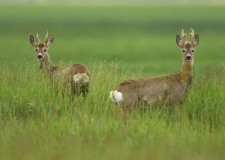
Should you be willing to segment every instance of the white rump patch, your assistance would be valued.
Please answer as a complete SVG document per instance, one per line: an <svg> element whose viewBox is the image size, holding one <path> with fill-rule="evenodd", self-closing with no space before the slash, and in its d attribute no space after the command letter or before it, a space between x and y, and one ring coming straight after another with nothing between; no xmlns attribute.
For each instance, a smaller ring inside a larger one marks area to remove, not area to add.
<svg viewBox="0 0 225 160"><path fill-rule="evenodd" d="M115 91L111 91L110 94L110 99L114 102L119 103L123 101L124 99L124 98L121 92L118 92L116 89Z"/></svg>
<svg viewBox="0 0 225 160"><path fill-rule="evenodd" d="M73 80L77 83L88 83L90 80L89 76L85 73L78 73L73 76Z"/></svg>

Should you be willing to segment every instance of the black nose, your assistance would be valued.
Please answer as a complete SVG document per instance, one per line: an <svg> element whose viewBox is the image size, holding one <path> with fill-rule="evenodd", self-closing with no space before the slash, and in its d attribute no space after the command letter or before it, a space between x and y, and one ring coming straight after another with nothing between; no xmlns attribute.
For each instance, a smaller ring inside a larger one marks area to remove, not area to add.
<svg viewBox="0 0 225 160"><path fill-rule="evenodd" d="M189 61L191 60L191 56L186 56L186 60Z"/></svg>
<svg viewBox="0 0 225 160"><path fill-rule="evenodd" d="M42 59L42 55L38 55L38 57L37 55L38 59Z"/></svg>

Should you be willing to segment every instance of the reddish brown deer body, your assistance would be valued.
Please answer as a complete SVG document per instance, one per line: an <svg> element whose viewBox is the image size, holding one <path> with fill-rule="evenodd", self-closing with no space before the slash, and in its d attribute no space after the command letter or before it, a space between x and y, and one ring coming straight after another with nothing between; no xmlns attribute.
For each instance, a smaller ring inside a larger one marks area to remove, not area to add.
<svg viewBox="0 0 225 160"><path fill-rule="evenodd" d="M32 33L30 36L30 42L31 44L35 49L39 63L40 68L44 70L50 77L53 82L62 83L60 82L61 80L64 86L65 83L65 87L71 86L71 94L74 96L79 96L81 93L85 98L89 90L89 85L91 77L91 75L86 66L82 64L74 64L70 66L60 67L53 66L51 63L50 58L48 54L48 50L51 44L53 43L54 39L54 35L52 34L48 36L48 32L42 44L40 41L38 33L36 39Z"/></svg>
<svg viewBox="0 0 225 160"><path fill-rule="evenodd" d="M182 102L187 93L192 80L192 70L194 62L194 51L199 42L199 35L194 33L193 29L191 29L190 36L189 40L186 39L186 35L182 29L181 33L181 37L177 34L176 39L177 45L181 48L183 56L183 64L181 69L179 73L177 74L168 75L152 78L134 79L126 80L119 84L114 90L110 92L110 96L111 100L117 104L122 106L125 110L135 106L148 105L146 106L163 105L169 106L174 104L178 104Z"/></svg>

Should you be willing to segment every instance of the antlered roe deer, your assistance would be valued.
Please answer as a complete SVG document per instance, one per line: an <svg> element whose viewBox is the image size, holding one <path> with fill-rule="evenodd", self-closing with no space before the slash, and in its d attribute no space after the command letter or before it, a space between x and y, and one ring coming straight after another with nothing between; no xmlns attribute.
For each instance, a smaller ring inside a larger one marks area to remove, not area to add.
<svg viewBox="0 0 225 160"><path fill-rule="evenodd" d="M192 28L189 35L189 39L186 39L187 34L184 33L184 30L181 31L181 38L178 34L176 37L176 41L177 45L181 48L183 59L182 57L183 63L182 68L178 74L165 75L163 76L152 78L148 78L134 79L126 80L119 84L115 89L110 92L110 99L114 102L119 105L124 109L129 109L132 107L144 105L148 106L161 105L170 106L181 103L184 99L187 94L190 85L192 81L192 76L194 60L194 53L195 49L199 42L199 35L194 33Z"/></svg>
<svg viewBox="0 0 225 160"><path fill-rule="evenodd" d="M58 67L51 64L50 58L48 52L49 47L50 47L54 40L54 35L52 34L48 35L48 33L47 33L45 38L42 43L39 38L39 37L38 33L36 38L33 34L30 34L30 42L31 44L35 49L39 63L40 68L46 72L50 77L53 82L61 83L60 80L62 80L63 86L67 87L69 83L71 89L71 95L74 96L79 96L81 93L84 98L87 96L89 89L89 84L91 79L91 75L86 66L82 64L74 64L70 66Z"/></svg>

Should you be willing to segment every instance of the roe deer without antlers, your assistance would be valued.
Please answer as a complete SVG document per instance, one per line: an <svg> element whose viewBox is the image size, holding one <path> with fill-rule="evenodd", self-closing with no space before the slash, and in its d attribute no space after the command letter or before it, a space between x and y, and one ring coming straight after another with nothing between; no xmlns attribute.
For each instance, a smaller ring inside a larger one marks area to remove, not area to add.
<svg viewBox="0 0 225 160"><path fill-rule="evenodd" d="M57 67L52 65L50 59L48 52L49 46L53 43L54 39L54 35L52 34L48 35L48 32L43 42L40 41L38 33L36 38L33 34L30 34L30 42L33 47L34 47L37 54L37 57L39 61L39 65L41 69L45 71L50 77L53 82L57 82L62 79L64 84L62 85L66 84L65 86L66 88L69 83L71 87L71 95L74 96L79 96L81 93L85 99L86 95L87 96L89 89L89 84L91 79L91 75L86 66L82 64L74 64L70 66L61 67Z"/></svg>
<svg viewBox="0 0 225 160"><path fill-rule="evenodd" d="M110 92L110 99L117 104L121 106L125 110L129 110L133 107L143 105L151 106L158 105L164 105L169 106L181 103L186 95L187 95L188 89L192 81L192 73L194 61L194 53L195 49L199 42L199 35L194 33L193 29L191 29L189 41L186 37L187 34L184 33L184 30L181 31L181 38L178 34L176 37L176 41L177 45L181 48L183 57L183 64L181 69L179 73L177 74L166 75L158 77L153 78L149 78L135 79L126 80L119 84L114 90Z"/></svg>

